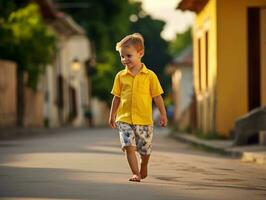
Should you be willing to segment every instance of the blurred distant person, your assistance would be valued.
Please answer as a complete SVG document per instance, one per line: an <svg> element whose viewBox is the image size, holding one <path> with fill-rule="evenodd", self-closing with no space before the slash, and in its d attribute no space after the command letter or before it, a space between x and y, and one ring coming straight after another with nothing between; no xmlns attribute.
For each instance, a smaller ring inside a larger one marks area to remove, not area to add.
<svg viewBox="0 0 266 200"><path fill-rule="evenodd" d="M125 69L118 72L115 78L113 87L111 92L114 96L112 102L109 119L109 125L113 128L117 127L119 131L122 148L126 153L127 160L133 174L129 181L139 182L143 179L147 177L148 163L151 154L153 131L152 108L152 99L153 99L160 112L160 125L164 128L167 124L167 116L163 100L161 95L163 91L159 81L155 73L147 68L141 60L144 55L144 39L139 33L135 33L127 36L117 43L116 48L120 55L122 64L125 66ZM135 151L139 153L141 157L140 169L139 171L138 162Z"/></svg>
<svg viewBox="0 0 266 200"><path fill-rule="evenodd" d="M167 116L169 120L169 124L172 125L174 118L174 105L172 104L170 104L168 105L166 111L167 109Z"/></svg>
<svg viewBox="0 0 266 200"><path fill-rule="evenodd" d="M160 114L161 116L159 109L156 107L153 108L152 116L154 124L154 125L158 126L160 121Z"/></svg>

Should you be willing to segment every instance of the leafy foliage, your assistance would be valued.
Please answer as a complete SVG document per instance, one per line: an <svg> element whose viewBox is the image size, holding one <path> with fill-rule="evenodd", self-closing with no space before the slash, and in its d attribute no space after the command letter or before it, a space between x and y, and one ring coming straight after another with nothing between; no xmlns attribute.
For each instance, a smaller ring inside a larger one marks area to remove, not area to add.
<svg viewBox="0 0 266 200"><path fill-rule="evenodd" d="M20 8L24 7L28 4L30 0L0 0L0 18L1 20L6 19L8 18L10 14Z"/></svg>
<svg viewBox="0 0 266 200"><path fill-rule="evenodd" d="M54 34L44 23L40 14L38 6L35 4L28 4L29 0L16 0L8 1L0 0L0 53L1 51L0 58L16 61L18 67L17 74L17 126L23 126L24 110L24 72L27 72L28 76L27 84L34 90L36 90L38 81L40 76L44 71L46 64L50 63L54 54L56 38Z"/></svg>
<svg viewBox="0 0 266 200"><path fill-rule="evenodd" d="M0 35L1 41L0 46L1 58L6 59L12 60L17 62L19 71L27 71L29 76L28 79L28 84L32 89L36 89L39 77L44 71L46 63L47 65L52 59L54 54L55 46L55 37L52 31L48 29L46 25L43 23L41 15L39 13L38 6L35 4L29 4L27 7L21 8L16 11L11 12L7 19L4 17L1 18L2 25L0 29Z"/></svg>
<svg viewBox="0 0 266 200"><path fill-rule="evenodd" d="M110 91L113 83L113 79L117 71L121 69L120 60L116 51L115 50L115 45L123 36L127 34L130 26L129 16L133 13L135 8L133 4L129 3L128 0L119 0L121 1L113 0L92 0L87 2L83 8L76 8L74 3L72 7L64 8L63 4L74 2L71 0L56 0L57 6L72 16L76 22L82 26L86 31L88 36L95 47L97 58L97 62L96 66L97 72L92 78L92 95L100 98L110 103L111 99Z"/></svg>
<svg viewBox="0 0 266 200"><path fill-rule="evenodd" d="M173 56L174 56L179 53L190 44L192 43L192 37L191 28L187 29L184 33L180 33L176 34L176 39L170 43L169 48L169 53Z"/></svg>
<svg viewBox="0 0 266 200"><path fill-rule="evenodd" d="M158 78L162 81L163 88L166 90L168 89L167 86L170 85L169 82L168 78L164 74L164 68L167 63L170 59L170 57L168 54L168 45L167 41L163 40L161 37L161 33L164 27L165 23L164 21L152 19L150 15L142 16L140 12L139 15L138 20L134 23L133 23L131 28L133 32L137 32L141 33L144 37L145 41L145 54L143 60L144 63L157 74Z"/></svg>
<svg viewBox="0 0 266 200"><path fill-rule="evenodd" d="M85 30L95 46L97 58L97 65L96 63L97 73L92 78L92 94L110 103L112 97L110 94L111 88L113 84L113 80L116 73L124 67L121 65L119 55L115 50L116 43L122 39L126 35L136 32L141 33L144 37L146 46L145 47L145 56L143 61L162 79L166 80L163 74L163 69L166 63L170 58L168 54L168 43L161 38L160 34L164 26L164 21L156 20L145 14L141 7L141 3L139 2L124 0L116 1L118 0L94 0L88 1L88 4L82 8L77 8L74 6L70 8L63 8L64 3L74 2L71 0L56 0L58 6L71 15ZM132 16L136 19L131 22Z"/></svg>

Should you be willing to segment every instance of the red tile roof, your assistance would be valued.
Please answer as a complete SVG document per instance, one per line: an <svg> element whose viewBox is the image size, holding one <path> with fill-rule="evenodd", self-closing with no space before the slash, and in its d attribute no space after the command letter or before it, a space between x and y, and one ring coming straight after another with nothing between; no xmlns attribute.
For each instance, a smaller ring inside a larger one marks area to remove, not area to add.
<svg viewBox="0 0 266 200"><path fill-rule="evenodd" d="M208 0L183 0L178 4L177 9L181 9L183 11L188 10L198 13L203 9L208 2Z"/></svg>
<svg viewBox="0 0 266 200"><path fill-rule="evenodd" d="M57 12L58 12L55 7L53 3L49 0L34 0L34 2L35 2L39 5L42 15L45 19L52 19L50 20L57 18Z"/></svg>
<svg viewBox="0 0 266 200"><path fill-rule="evenodd" d="M56 9L55 4L50 0L32 0L35 2L39 5L41 13L46 22L51 23L58 32L68 35L83 34L85 34L85 30L80 26L68 15Z"/></svg>

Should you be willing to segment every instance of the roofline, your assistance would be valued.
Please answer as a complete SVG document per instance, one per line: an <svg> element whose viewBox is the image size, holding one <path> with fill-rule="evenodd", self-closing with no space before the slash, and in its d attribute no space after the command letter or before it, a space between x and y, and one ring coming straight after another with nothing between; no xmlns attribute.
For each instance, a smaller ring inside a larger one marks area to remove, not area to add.
<svg viewBox="0 0 266 200"><path fill-rule="evenodd" d="M39 5L41 13L44 19L49 23L54 26L55 29L60 32L64 33L68 35L85 35L86 33L84 29L74 21L72 17L64 13L57 10L54 4L51 0L32 0Z"/></svg>
<svg viewBox="0 0 266 200"><path fill-rule="evenodd" d="M39 5L40 9L42 15L45 19L52 20L56 19L57 15L57 11L53 3L49 0L33 0L33 2L37 3Z"/></svg>
<svg viewBox="0 0 266 200"><path fill-rule="evenodd" d="M71 16L66 14L62 12L58 12L57 14L57 18L58 22L63 24L66 29L70 29L73 34L85 35L86 33L84 29L78 24L75 22Z"/></svg>
<svg viewBox="0 0 266 200"><path fill-rule="evenodd" d="M209 0L182 0L178 5L176 9L180 9L180 10L184 11L188 10L193 12L198 13L205 7Z"/></svg>

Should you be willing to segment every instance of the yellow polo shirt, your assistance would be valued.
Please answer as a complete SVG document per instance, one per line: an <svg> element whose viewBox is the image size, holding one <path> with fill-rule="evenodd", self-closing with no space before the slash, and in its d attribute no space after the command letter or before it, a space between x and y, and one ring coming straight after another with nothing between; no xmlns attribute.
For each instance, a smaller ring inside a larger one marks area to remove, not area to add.
<svg viewBox="0 0 266 200"><path fill-rule="evenodd" d="M147 68L144 64L140 71L136 76L133 76L131 72L127 68L117 73L111 93L115 96L120 97L120 104L117 113L116 117L116 121L125 122L130 124L147 125L153 125L152 114L152 98L156 96L161 95L163 91L159 81L155 73Z"/></svg>

